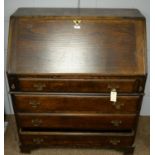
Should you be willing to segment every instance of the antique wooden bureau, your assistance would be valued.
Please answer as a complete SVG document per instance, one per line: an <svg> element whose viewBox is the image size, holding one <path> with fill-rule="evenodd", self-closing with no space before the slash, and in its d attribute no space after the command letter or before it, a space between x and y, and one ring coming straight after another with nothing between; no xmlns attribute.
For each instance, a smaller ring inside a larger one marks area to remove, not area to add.
<svg viewBox="0 0 155 155"><path fill-rule="evenodd" d="M117 149L124 152L124 154L132 154L134 149L134 142L141 104L144 93L144 88L147 74L146 67L146 45L145 18L137 9L91 9L27 8L19 8L10 18L8 53L7 74L13 106L15 113L19 137L19 144L22 152L30 152L33 148L46 147L89 147Z"/></svg>

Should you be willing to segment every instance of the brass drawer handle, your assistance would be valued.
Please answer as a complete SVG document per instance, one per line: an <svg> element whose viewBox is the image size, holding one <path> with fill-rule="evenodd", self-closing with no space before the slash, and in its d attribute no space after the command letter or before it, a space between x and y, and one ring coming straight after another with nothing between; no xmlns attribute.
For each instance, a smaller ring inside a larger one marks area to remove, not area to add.
<svg viewBox="0 0 155 155"><path fill-rule="evenodd" d="M117 104L113 104L117 110L120 110L122 106L123 108L124 104L125 103L115 103Z"/></svg>
<svg viewBox="0 0 155 155"><path fill-rule="evenodd" d="M122 124L122 121L120 120L113 120L110 122L113 126L117 127L121 125L119 124Z"/></svg>
<svg viewBox="0 0 155 155"><path fill-rule="evenodd" d="M45 83L36 83L38 84L33 84L33 87L39 91L42 91L44 87L45 89L46 85Z"/></svg>
<svg viewBox="0 0 155 155"><path fill-rule="evenodd" d="M31 121L33 126L37 127L41 125L42 121L43 120L37 119L32 119Z"/></svg>
<svg viewBox="0 0 155 155"><path fill-rule="evenodd" d="M120 142L120 140L110 140L110 143L113 145L118 145Z"/></svg>
<svg viewBox="0 0 155 155"><path fill-rule="evenodd" d="M42 138L33 138L33 143L38 144L40 144L44 142L44 139Z"/></svg>
<svg viewBox="0 0 155 155"><path fill-rule="evenodd" d="M119 89L120 88L119 85L110 84L106 87L111 90L115 88L115 89Z"/></svg>
<svg viewBox="0 0 155 155"><path fill-rule="evenodd" d="M30 100L29 103L30 104L32 108L37 108L40 104L40 103L34 100Z"/></svg>

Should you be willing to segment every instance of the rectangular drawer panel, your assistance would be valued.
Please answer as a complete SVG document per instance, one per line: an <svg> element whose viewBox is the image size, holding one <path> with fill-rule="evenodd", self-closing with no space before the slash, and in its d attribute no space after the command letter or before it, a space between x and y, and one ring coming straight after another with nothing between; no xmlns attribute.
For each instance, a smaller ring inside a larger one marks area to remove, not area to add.
<svg viewBox="0 0 155 155"><path fill-rule="evenodd" d="M66 146L71 147L69 146L79 147L77 146L83 147L90 146L94 147L101 146L99 147L106 146L111 146L115 147L120 146L131 146L133 142L133 134L123 134L125 133L120 134L116 133L112 134L96 133L78 132L77 133L71 132L44 132L40 133L34 132L21 132L20 135L22 144L26 145L43 146Z"/></svg>
<svg viewBox="0 0 155 155"><path fill-rule="evenodd" d="M90 115L86 114L61 114L38 115L34 114L35 115L18 114L17 117L19 124L21 128L45 128L60 129L87 130L106 130L110 129L113 130L113 129L117 130L130 129L134 128L134 126L136 122L136 116L132 115L108 115L94 114Z"/></svg>
<svg viewBox="0 0 155 155"><path fill-rule="evenodd" d="M53 113L60 112L65 113L69 112L74 113L115 113L134 114L138 112L140 104L140 101L141 97L139 96L118 96L117 101L114 105L114 103L110 101L110 97L108 96L104 96L98 95L100 96L80 95L13 95L14 102L17 112L33 113L37 112L38 113Z"/></svg>
<svg viewBox="0 0 155 155"><path fill-rule="evenodd" d="M115 89L118 91L116 92L130 93L134 93L139 91L139 83L137 79L136 78L130 79L84 79L47 79L41 78L43 79L31 78L19 78L14 84L10 83L10 87L12 91L20 91L27 92L31 91L40 92L80 92L85 93L83 92L90 93L98 93L96 92L102 93L100 92L111 93L109 92L113 89Z"/></svg>

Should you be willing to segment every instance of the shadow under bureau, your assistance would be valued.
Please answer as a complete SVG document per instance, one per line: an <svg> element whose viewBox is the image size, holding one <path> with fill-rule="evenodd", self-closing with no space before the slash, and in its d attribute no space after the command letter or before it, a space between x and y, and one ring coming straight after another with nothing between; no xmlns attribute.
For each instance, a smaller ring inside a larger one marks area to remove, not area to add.
<svg viewBox="0 0 155 155"><path fill-rule="evenodd" d="M145 19L141 13L135 9L90 9L28 8L19 8L10 18L7 71L7 74L13 106L15 113L19 138L19 144L22 152L29 152L33 149L41 147L82 147L109 148L124 151L124 154L132 154L134 149L134 142L141 104L144 93L144 88L147 74L146 67L146 44Z"/></svg>

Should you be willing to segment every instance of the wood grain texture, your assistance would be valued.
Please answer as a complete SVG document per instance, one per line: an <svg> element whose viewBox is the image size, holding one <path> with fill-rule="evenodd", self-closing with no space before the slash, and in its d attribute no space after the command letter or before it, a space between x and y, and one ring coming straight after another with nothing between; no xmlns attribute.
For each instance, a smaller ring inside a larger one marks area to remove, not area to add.
<svg viewBox="0 0 155 155"><path fill-rule="evenodd" d="M133 154L134 147L133 146L138 121L142 98L144 94L145 83L147 74L146 59L146 27L145 18L137 9L80 9L24 8L20 8L10 17L10 25L8 51L7 75L17 123L19 138L21 143L20 147L22 152L30 152L32 148L51 146L70 146L91 147L96 146L114 148L123 150L125 154ZM109 101L111 89L116 89L118 94L117 101L114 105Z"/></svg>
<svg viewBox="0 0 155 155"><path fill-rule="evenodd" d="M140 12L139 10L135 9L115 9L117 8L109 9L106 8L102 9L92 8L94 9L86 8L79 8L81 9L73 8L20 8L11 16L16 17L39 17L43 16L45 17L50 16L57 17L57 18L81 16L87 18L97 17L106 18L106 17L109 18L113 17L117 18L144 18L144 17Z"/></svg>
<svg viewBox="0 0 155 155"><path fill-rule="evenodd" d="M73 114L67 113L69 114L62 114L64 113L58 114L60 113L55 114L49 113L51 114L41 114L43 115L35 114L18 114L17 117L19 123L21 128L44 128L59 129L64 130L62 129L82 130L130 130L133 128L134 128L136 121L136 116L134 115L114 115L94 114Z"/></svg>
<svg viewBox="0 0 155 155"><path fill-rule="evenodd" d="M143 35L144 27L143 29L144 21L142 20L138 21L143 24L139 25L136 20L127 19L91 20L87 20L85 19L80 22L81 29L74 29L73 19L56 19L40 17L38 18L15 18L15 23L12 27L17 31L12 37L15 43L12 43L15 49L14 52L10 52L10 64L8 70L9 73L27 74L30 73L37 74L70 73L78 73L87 74L92 73L96 74L113 75L145 75L146 73L145 62L143 58L145 54L145 46L138 41L138 37L139 31ZM144 37L142 36L141 40L143 44Z"/></svg>
<svg viewBox="0 0 155 155"><path fill-rule="evenodd" d="M21 131L21 139L24 145L38 146L42 147L43 146L50 146L48 145L57 146L74 146L95 147L103 147L108 146L115 147L128 146L132 144L133 140L132 134L121 135L117 134L110 135L106 135L103 133L72 133L68 132L68 133L63 132L51 133L40 133L39 135L32 132L26 133L22 133Z"/></svg>
<svg viewBox="0 0 155 155"><path fill-rule="evenodd" d="M60 146L58 147L54 146L53 148L51 145L45 148L46 147L39 147L39 150L37 146L36 146L32 148L30 144L29 147L24 145L23 147L30 151L31 149L31 155L41 155L46 154L57 155L55 154L64 155L70 155L68 154L75 155L120 155L124 154L122 152L126 150L127 152L130 147L121 147L123 148L117 146L115 147L110 147L108 148L101 146L100 149L93 148L93 144L91 147L89 145L88 148L79 148L80 146L77 148L72 148L75 146L69 146L65 145L65 147ZM149 137L150 137L149 132L150 131L149 126L149 118L148 116L142 117L141 115L138 125L138 127L136 139L134 143L135 148L134 155L144 154L147 155L149 154L150 145L149 142L150 142ZM18 141L16 140L17 134L16 127L16 123L14 117L15 116L10 116L9 119L6 116L8 123L9 121L9 125L5 133L4 150L4 154L7 155L15 155L20 154L18 155L23 155L23 153L19 152ZM111 148L114 148L118 150L120 149L120 152L113 149ZM24 134L23 132L21 133L25 135L27 132ZM132 136L132 134L129 134L129 136ZM35 132L31 133L34 134L34 133Z"/></svg>
<svg viewBox="0 0 155 155"><path fill-rule="evenodd" d="M66 79L59 79L39 78L18 78L13 80L10 88L14 91L18 91L29 92L29 91L34 92L72 92L81 93L79 92L85 93L89 93L87 92L94 93L110 93L112 89L116 89L118 93L134 93L139 92L139 88L142 87L141 89L143 90L143 85L140 84L140 80L135 78L125 79L118 79L120 78L112 79Z"/></svg>
<svg viewBox="0 0 155 155"><path fill-rule="evenodd" d="M110 96L100 96L102 95L96 96L92 96L91 94L86 96L76 95L64 95L58 94L60 95L13 95L14 100L14 104L17 112L28 113L95 113L124 114L133 114L138 113L139 109L139 104L141 97L139 96L118 96L117 101L114 105L114 103L110 101Z"/></svg>

